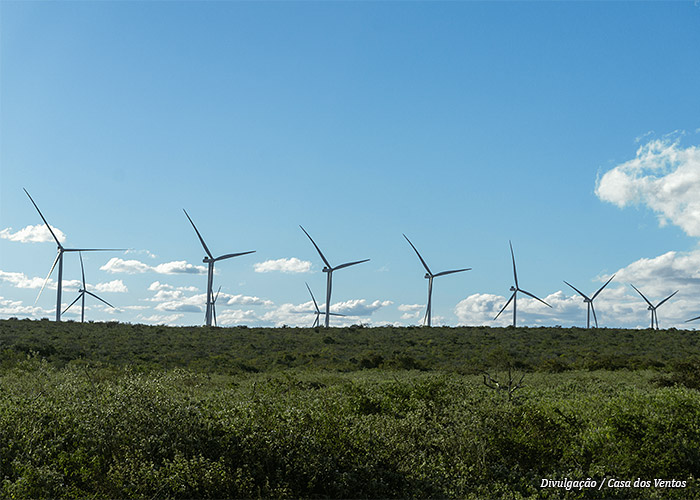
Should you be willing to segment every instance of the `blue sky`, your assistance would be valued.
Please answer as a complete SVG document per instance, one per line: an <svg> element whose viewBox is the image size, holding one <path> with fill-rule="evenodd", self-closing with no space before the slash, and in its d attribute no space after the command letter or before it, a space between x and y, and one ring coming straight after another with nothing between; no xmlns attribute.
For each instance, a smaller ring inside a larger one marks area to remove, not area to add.
<svg viewBox="0 0 700 500"><path fill-rule="evenodd" d="M195 325L203 322L206 275L201 274L203 251L182 210L188 210L214 255L256 249L256 253L216 264L215 288L222 287L216 311L221 325L307 325L314 321L305 281L322 304L326 286L320 259L299 226L303 224L333 264L369 258L370 262L334 273L332 310L350 315L333 323L420 324L428 289L421 264L401 234L409 236L434 271L472 266L472 271L436 279L433 300L434 324L504 325L511 321L510 311L491 321L508 297L512 278L508 240L513 241L521 286L552 304L552 309L519 300L519 321L532 325L585 325L585 306L562 279L591 294L613 273L619 274L595 302L601 326L647 326L648 310L629 282L657 301L679 288L680 292L659 310L660 326L693 327L683 321L700 314L700 62L700 8L693 2L608 3L354 2L1 2L0 11L0 317L53 317L56 274L35 305L36 296L55 256L55 246L40 229L41 220L21 188L26 187L51 224L66 235L65 246L130 248L129 252L84 254L88 287L117 307L114 311L88 300L87 319ZM77 255L66 255L64 305L76 297L80 270ZM77 307L63 318L77 318Z"/></svg>

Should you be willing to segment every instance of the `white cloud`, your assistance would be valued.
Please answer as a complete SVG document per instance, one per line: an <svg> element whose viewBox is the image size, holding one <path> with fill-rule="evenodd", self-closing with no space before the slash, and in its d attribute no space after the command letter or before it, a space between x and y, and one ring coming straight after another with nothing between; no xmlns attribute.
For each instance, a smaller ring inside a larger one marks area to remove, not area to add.
<svg viewBox="0 0 700 500"><path fill-rule="evenodd" d="M240 325L244 324L248 325L252 324L265 326L265 321L261 318L252 310L227 310L220 313L217 309L217 325L221 326L230 325Z"/></svg>
<svg viewBox="0 0 700 500"><path fill-rule="evenodd" d="M114 257L109 260L106 264L100 267L100 270L112 273L138 274L147 272L153 268L137 260L126 260Z"/></svg>
<svg viewBox="0 0 700 500"><path fill-rule="evenodd" d="M124 293L129 292L126 286L122 280L114 280L109 282L99 283L95 286L95 290L99 292L103 292Z"/></svg>
<svg viewBox="0 0 700 500"><path fill-rule="evenodd" d="M160 311L173 312L202 312L203 308L197 305L188 303L184 301L171 301L169 302L162 302L156 306L156 310Z"/></svg>
<svg viewBox="0 0 700 500"><path fill-rule="evenodd" d="M185 261L175 261L159 264L155 266L150 266L138 260L126 260L114 257L99 269L107 272L114 273L139 274L149 272L153 272L161 274L206 274L207 268L203 266L197 266L190 264Z"/></svg>
<svg viewBox="0 0 700 500"><path fill-rule="evenodd" d="M0 271L0 280L9 283L16 288L37 289L43 285L45 278L35 277L29 278L24 273ZM50 288L55 288L56 284L50 279L46 286Z"/></svg>
<svg viewBox="0 0 700 500"><path fill-rule="evenodd" d="M206 304L206 294L199 294L187 297L181 291L163 290L159 290L154 297L149 300L160 302L155 308L160 311L195 312L202 312Z"/></svg>
<svg viewBox="0 0 700 500"><path fill-rule="evenodd" d="M178 314L162 315L157 314L149 316L140 315L136 318L146 323L158 324L165 325L173 325L180 319L185 315L183 314Z"/></svg>
<svg viewBox="0 0 700 500"><path fill-rule="evenodd" d="M22 301L18 301L7 299L0 297L0 314L10 316L22 316L39 317L48 315L51 312L35 306L24 306Z"/></svg>
<svg viewBox="0 0 700 500"><path fill-rule="evenodd" d="M23 243L36 242L56 242L46 226L47 225L29 225L12 234L11 228L0 230L0 238ZM53 226L51 226L54 233L60 242L64 242L66 238L65 234L57 228Z"/></svg>
<svg viewBox="0 0 700 500"><path fill-rule="evenodd" d="M175 287L172 285L156 281L150 284L147 290L151 291L168 290L173 290L193 292L198 292L199 290L196 286L179 287Z"/></svg>
<svg viewBox="0 0 700 500"><path fill-rule="evenodd" d="M459 302L455 307L454 312L461 324L472 325L485 325L506 326L512 323L512 302L501 314L496 321L494 318L505 304L510 296L506 297L492 294L474 294ZM517 317L518 325L531 324L543 321L553 324L556 320L547 306L536 300L519 293L517 300ZM547 296L544 300L554 307L551 301L557 300L562 291Z"/></svg>
<svg viewBox="0 0 700 500"><path fill-rule="evenodd" d="M274 271L286 273L307 273L311 271L312 262L308 261L303 261L295 257L287 259L283 258L275 260L268 260L254 265L255 272L261 273L274 272Z"/></svg>
<svg viewBox="0 0 700 500"><path fill-rule="evenodd" d="M402 304L398 306L398 310L404 312L401 316L401 320L414 320L420 318L421 314L425 307L424 305L420 304Z"/></svg>
<svg viewBox="0 0 700 500"><path fill-rule="evenodd" d="M422 304L402 304L398 306L398 310L400 311L411 312L416 312L416 311L420 312L425 306Z"/></svg>
<svg viewBox="0 0 700 500"><path fill-rule="evenodd" d="M381 308L393 304L393 302L388 300L384 301L376 300L368 304L366 299L353 299L347 301L334 304L331 307L331 311L337 313L355 317L369 316Z"/></svg>
<svg viewBox="0 0 700 500"><path fill-rule="evenodd" d="M671 251L653 258L642 258L617 271L613 282L628 283L633 284L648 296L646 289L650 294L659 295L667 295L676 289L680 289L696 295L700 293L700 249L689 252L679 252Z"/></svg>
<svg viewBox="0 0 700 500"><path fill-rule="evenodd" d="M207 268L204 266L197 266L190 264L185 261L174 261L166 263L160 264L152 268L153 271L162 274L203 274L207 273Z"/></svg>
<svg viewBox="0 0 700 500"><path fill-rule="evenodd" d="M272 301L253 296L235 295L224 294L220 294L220 296L217 300L217 305L221 299L225 300L227 305L254 305L271 306L274 304Z"/></svg>
<svg viewBox="0 0 700 500"><path fill-rule="evenodd" d="M649 141L638 149L635 158L619 165L610 170L597 180L595 193L600 199L614 204L621 208L634 204L644 204L656 213L662 226L670 222L678 226L690 236L700 237L700 150L698 146L681 147L679 139L663 138Z"/></svg>

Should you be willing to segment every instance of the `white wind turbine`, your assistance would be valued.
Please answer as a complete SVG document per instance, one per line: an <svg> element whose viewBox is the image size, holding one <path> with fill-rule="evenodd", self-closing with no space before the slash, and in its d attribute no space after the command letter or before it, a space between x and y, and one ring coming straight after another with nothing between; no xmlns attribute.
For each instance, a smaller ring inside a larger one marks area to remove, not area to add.
<svg viewBox="0 0 700 500"><path fill-rule="evenodd" d="M315 311L315 319L313 325L312 323L312 328L316 327L320 325L320 318L321 312L313 294L308 284L309 283L305 283L308 290L311 296L314 305ZM329 313L330 315L335 316L340 316L344 317L346 315L338 313Z"/></svg>
<svg viewBox="0 0 700 500"><path fill-rule="evenodd" d="M57 295L56 308L56 321L61 322L61 306L62 286L63 264L63 253L68 252L95 251L122 251L125 249L91 249L65 248L60 242L36 204L25 188L23 188L25 192L36 209L57 244L57 255L49 272L35 301L36 303L44 289L57 263L58 263Z"/></svg>
<svg viewBox="0 0 700 500"><path fill-rule="evenodd" d="M584 294L575 287L569 283L564 280L564 282L573 289L584 298L584 301L587 305L587 327L585 328L590 328L590 315L592 310L596 327L598 329L598 324L597 319L593 305L593 301L598 295L612 280L615 275L613 275L607 282L596 291L591 298L590 298Z"/></svg>
<svg viewBox="0 0 700 500"><path fill-rule="evenodd" d="M213 284L214 266L215 262L256 252L255 251L251 251L222 255L215 258L208 248L197 228L187 212L183 209L188 219L192 225L207 255L203 259L203 263L208 264L207 296L206 303L206 311L205 316L206 326L211 326L213 314L213 302L214 298L213 291Z"/></svg>
<svg viewBox="0 0 700 500"><path fill-rule="evenodd" d="M404 237L415 251L424 267L426 271L425 278L428 279L428 298L426 312L423 323L430 327L431 323L432 296L433 278L455 273L471 270L471 268L467 268L455 270L445 271L439 273L433 274L420 254L417 249L404 233Z"/></svg>
<svg viewBox="0 0 700 500"><path fill-rule="evenodd" d="M516 267L512 245L512 242L509 241L511 254L512 258L514 277L515 285L510 287L510 289L513 293L509 299L503 307L499 312L493 320L497 319L510 303L512 300L513 304L513 326L516 327L516 319L517 293L520 292L525 294L541 302L551 308L551 306L541 299L530 293L520 288L518 282Z"/></svg>
<svg viewBox="0 0 700 500"><path fill-rule="evenodd" d="M327 289L325 309L325 327L329 327L330 309L332 282L332 274L334 271L368 261L371 259L366 259L342 264L335 267L332 267L312 238L300 224L300 227L310 240L318 252L325 265L325 266L321 271L327 273Z"/></svg>
<svg viewBox="0 0 700 500"><path fill-rule="evenodd" d="M81 322L84 322L85 302L85 293L99 300L114 309L114 306L109 303L95 294L91 292L86 290L86 284L83 261L81 252L79 252L80 261L81 265L82 281L82 289L79 290L79 294L77 298L63 311L63 315L73 305L80 299L82 299L81 310Z"/></svg>
<svg viewBox="0 0 700 500"><path fill-rule="evenodd" d="M658 318L657 314L656 309L676 294L677 294L679 290L677 290L657 304L656 306L653 306L651 302L643 295L641 291L637 289L634 285L630 284L640 295L647 302L648 306L648 310L651 311L651 329L654 329L654 323L656 323L656 329L659 330Z"/></svg>
<svg viewBox="0 0 700 500"><path fill-rule="evenodd" d="M221 289L220 285L212 301L212 310L214 326L219 326L217 325L216 312L215 305L219 295Z"/></svg>

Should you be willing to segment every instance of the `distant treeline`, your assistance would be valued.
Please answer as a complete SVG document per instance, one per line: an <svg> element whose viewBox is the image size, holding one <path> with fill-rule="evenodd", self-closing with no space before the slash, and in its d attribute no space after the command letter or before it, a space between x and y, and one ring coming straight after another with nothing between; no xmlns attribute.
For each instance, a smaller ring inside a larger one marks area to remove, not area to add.
<svg viewBox="0 0 700 500"><path fill-rule="evenodd" d="M402 369L435 370L469 374L509 366L525 371L540 372L560 372L568 370L669 369L679 364L700 362L700 336L696 331L672 330L589 329L550 327L528 328L454 327L372 327L354 326L342 328L249 328L244 326L227 328L149 326L114 322L102 323L77 323L9 319L0 321L0 368L11 366L31 353L36 353L58 367L77 360L119 366L129 365L155 369L182 367L202 372L227 374L275 371L297 368L346 372L374 368L392 370Z"/></svg>

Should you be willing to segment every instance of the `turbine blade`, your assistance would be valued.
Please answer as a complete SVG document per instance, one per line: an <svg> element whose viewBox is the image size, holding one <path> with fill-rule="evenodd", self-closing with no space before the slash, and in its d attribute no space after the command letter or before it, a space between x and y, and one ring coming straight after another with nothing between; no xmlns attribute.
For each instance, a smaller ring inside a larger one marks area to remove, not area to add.
<svg viewBox="0 0 700 500"><path fill-rule="evenodd" d="M588 299L588 297L575 287L569 283L564 280L562 281L573 289L579 294L586 299L590 300L592 299Z"/></svg>
<svg viewBox="0 0 700 500"><path fill-rule="evenodd" d="M596 315L594 307L592 301L590 303L591 309L593 313L594 318L596 326L596 328L598 328L598 324Z"/></svg>
<svg viewBox="0 0 700 500"><path fill-rule="evenodd" d="M690 322L700 319L700 316L684 321L686 322Z"/></svg>
<svg viewBox="0 0 700 500"><path fill-rule="evenodd" d="M242 252L238 253L230 254L223 255L212 260L216 261L223 260L227 259L248 254L255 253L255 251L245 251L247 252Z"/></svg>
<svg viewBox="0 0 700 500"><path fill-rule="evenodd" d="M434 275L434 277L437 277L455 273L467 271L472 269L470 268L466 268L464 269L454 270L441 272L437 274Z"/></svg>
<svg viewBox="0 0 700 500"><path fill-rule="evenodd" d="M312 298L313 303L316 310L317 314L320 314L320 310L313 294L308 284L309 283L305 283L310 294Z"/></svg>
<svg viewBox="0 0 700 500"><path fill-rule="evenodd" d="M340 269L369 261L371 259L363 259L365 260L356 261L348 263L342 264L334 268L333 267L333 271Z"/></svg>
<svg viewBox="0 0 700 500"><path fill-rule="evenodd" d="M84 292L80 292L78 296L76 298L71 304L66 307L62 313L63 314L73 305L82 297Z"/></svg>
<svg viewBox="0 0 700 500"><path fill-rule="evenodd" d="M339 316L343 317L347 316L345 314L335 313L329 313L330 315L335 316Z"/></svg>
<svg viewBox="0 0 700 500"><path fill-rule="evenodd" d="M84 293L86 293L99 300L111 307L114 308L115 308L114 306L90 291L84 290Z"/></svg>
<svg viewBox="0 0 700 500"><path fill-rule="evenodd" d="M73 252L92 251L125 251L128 249L90 249L70 248L65 248L64 251L67 252Z"/></svg>
<svg viewBox="0 0 700 500"><path fill-rule="evenodd" d="M424 267L429 275L432 275L432 273L424 260L420 254L417 249L404 233L403 235L404 237L415 251Z"/></svg>
<svg viewBox="0 0 700 500"><path fill-rule="evenodd" d="M81 265L82 278L83 286L83 290L87 289L86 288L86 285L84 269L83 261L81 252L79 252L80 261Z"/></svg>
<svg viewBox="0 0 700 500"><path fill-rule="evenodd" d="M512 242L509 240L510 249L512 257L512 261L514 274L515 286L517 288L519 288L517 276L516 265L514 257L514 253L512 245Z"/></svg>
<svg viewBox="0 0 700 500"><path fill-rule="evenodd" d="M551 308L552 306L547 303L541 299L537 297L531 293L521 289L519 289L520 292L525 294L537 300Z"/></svg>
<svg viewBox="0 0 700 500"><path fill-rule="evenodd" d="M194 223L186 211L186 210L182 209L195 230L198 237L209 258L214 259L213 255L212 254L208 248L201 235L196 227Z"/></svg>
<svg viewBox="0 0 700 500"><path fill-rule="evenodd" d="M218 298L221 288L221 286L220 285L215 296L213 299L213 303L215 304Z"/></svg>
<svg viewBox="0 0 700 500"><path fill-rule="evenodd" d="M311 237L307 231L300 225L300 227L302 230L307 236L309 238L321 257L326 266L330 269L332 268L332 267L321 251L317 244L315 242Z"/></svg>
<svg viewBox="0 0 700 500"><path fill-rule="evenodd" d="M591 300L594 300L597 296L612 280L615 276L615 274L614 273L605 284L601 287L596 292L593 296Z"/></svg>
<svg viewBox="0 0 700 500"><path fill-rule="evenodd" d="M512 301L514 299L515 295L516 292L514 292L506 303L496 316L494 318L495 321L500 315L507 307Z"/></svg>
<svg viewBox="0 0 700 500"><path fill-rule="evenodd" d="M34 304L36 304L52 273L61 255L60 251L59 251L47 276L38 294Z"/></svg>
<svg viewBox="0 0 700 500"><path fill-rule="evenodd" d="M49 224L28 192L24 187L23 189L38 212L43 221L46 225L57 244L60 248L62 246Z"/></svg>
<svg viewBox="0 0 700 500"><path fill-rule="evenodd" d="M637 289L634 285L630 284L630 286L636 290L642 297L647 303L649 306L653 308L653 306L649 301L642 293L642 292Z"/></svg>
<svg viewBox="0 0 700 500"><path fill-rule="evenodd" d="M657 308L664 303L674 296L674 295L678 293L679 290L677 290L674 292L666 298L664 299L658 304L657 305L655 309Z"/></svg>

